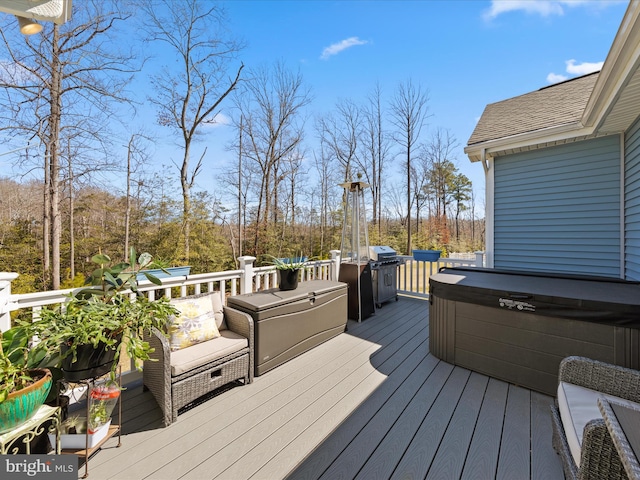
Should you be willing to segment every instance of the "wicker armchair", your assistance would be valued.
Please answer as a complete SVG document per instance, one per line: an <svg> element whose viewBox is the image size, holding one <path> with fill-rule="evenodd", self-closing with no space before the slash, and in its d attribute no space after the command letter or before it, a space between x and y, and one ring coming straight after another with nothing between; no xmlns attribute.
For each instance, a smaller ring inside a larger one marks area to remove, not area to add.
<svg viewBox="0 0 640 480"><path fill-rule="evenodd" d="M163 413L164 426L168 426L177 420L178 410L204 395L233 381L242 380L247 384L253 382L254 362L254 328L252 319L248 314L223 306L224 323L220 331L221 336L200 344L188 347L180 352L184 359L185 351L193 357L176 373L175 362L172 363L172 353L175 358L177 353L171 351L169 341L165 334L155 329L147 339L155 350L151 356L153 360L144 362L143 373L144 385L154 396ZM246 339L240 349L229 344L241 340ZM198 352L207 353L202 356L202 361L198 361Z"/></svg>
<svg viewBox="0 0 640 480"><path fill-rule="evenodd" d="M571 452L558 406L552 406L553 446L562 459L566 479L594 480L609 479L627 479L624 465L617 452L604 420L601 415L588 422L584 428L580 452L580 466L578 467ZM593 390L603 394L616 396L629 401L640 402L640 371L622 367L586 358L573 356L562 359L559 370L559 381Z"/></svg>

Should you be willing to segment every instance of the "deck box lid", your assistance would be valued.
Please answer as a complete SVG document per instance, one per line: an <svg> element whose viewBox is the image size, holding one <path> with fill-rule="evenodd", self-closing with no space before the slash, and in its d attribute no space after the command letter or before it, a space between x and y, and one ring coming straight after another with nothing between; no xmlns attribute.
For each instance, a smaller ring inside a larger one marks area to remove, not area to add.
<svg viewBox="0 0 640 480"><path fill-rule="evenodd" d="M295 310L295 305L301 302L311 301L315 301L324 297L331 297L341 294L346 294L347 285L345 283L326 280L312 280L299 283L298 287L294 290L282 291L276 288L258 292L229 297L227 300L227 305L249 313L260 313L265 314L269 312L273 314L291 313L291 309Z"/></svg>
<svg viewBox="0 0 640 480"><path fill-rule="evenodd" d="M444 269L430 277L429 284L430 295L445 299L499 308L550 316L598 322L640 328L640 282L605 277L601 277L479 268L454 267Z"/></svg>

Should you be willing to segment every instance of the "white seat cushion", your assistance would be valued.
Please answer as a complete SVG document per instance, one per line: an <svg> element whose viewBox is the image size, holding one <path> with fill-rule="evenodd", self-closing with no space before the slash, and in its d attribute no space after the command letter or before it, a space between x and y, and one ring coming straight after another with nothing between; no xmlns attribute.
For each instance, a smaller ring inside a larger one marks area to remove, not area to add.
<svg viewBox="0 0 640 480"><path fill-rule="evenodd" d="M581 447L584 428L589 421L602 418L597 403L597 397L603 397L624 404L634 406L640 409L640 404L611 395L606 395L594 390L564 382L560 382L558 388L558 407L570 450L576 464L579 468L580 464Z"/></svg>
<svg viewBox="0 0 640 480"><path fill-rule="evenodd" d="M171 376L177 376L196 368L248 347L248 339L229 330L220 330L220 337L185 348L171 353Z"/></svg>

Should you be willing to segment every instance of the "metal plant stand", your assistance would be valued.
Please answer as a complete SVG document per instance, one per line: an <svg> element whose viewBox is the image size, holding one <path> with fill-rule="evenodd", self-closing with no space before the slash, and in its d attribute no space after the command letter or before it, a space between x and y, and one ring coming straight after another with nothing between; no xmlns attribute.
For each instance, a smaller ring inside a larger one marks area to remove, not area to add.
<svg viewBox="0 0 640 480"><path fill-rule="evenodd" d="M61 409L60 407L53 407L46 405L41 405L38 410L30 419L13 429L0 435L0 454L18 454L20 444L25 445L26 450L26 454L30 454L30 444L32 440L43 433L45 428L44 424L51 419L52 423L48 428L48 432L55 435L56 441L52 446L56 454L60 454L60 439L59 432ZM21 443L15 443L22 438Z"/></svg>
<svg viewBox="0 0 640 480"><path fill-rule="evenodd" d="M95 383L98 377L77 381L78 385L83 385L86 389L87 394L86 409L87 428L85 434L85 449L66 448L61 450L61 454L74 454L84 459L85 472L81 478L87 478L89 474L88 469L88 463L89 459L105 442L118 434L118 442L117 447L121 447L121 424L116 425L111 424L105 437L96 444L89 448L89 436L88 429L90 414L90 404L91 392L95 386ZM122 422L122 395L120 394L117 401L118 415L120 423ZM118 367L118 373L117 375L119 388L121 389L121 367Z"/></svg>

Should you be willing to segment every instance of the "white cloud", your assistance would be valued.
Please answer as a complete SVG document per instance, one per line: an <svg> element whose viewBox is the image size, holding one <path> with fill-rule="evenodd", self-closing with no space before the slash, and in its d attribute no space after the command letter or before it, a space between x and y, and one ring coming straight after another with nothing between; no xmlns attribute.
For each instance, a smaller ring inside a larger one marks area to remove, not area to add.
<svg viewBox="0 0 640 480"><path fill-rule="evenodd" d="M357 37L349 37L349 38L333 44L328 47L324 48L321 56L319 57L323 60L327 60L328 58L354 46L367 44L367 41L361 40Z"/></svg>
<svg viewBox="0 0 640 480"><path fill-rule="evenodd" d="M603 61L594 63L584 62L580 64L576 64L576 60L572 59L565 62L567 66L566 71L571 74L578 75L584 75L598 71L602 69L604 63Z"/></svg>
<svg viewBox="0 0 640 480"><path fill-rule="evenodd" d="M231 118L221 113L217 113L212 119L206 122L206 126L207 125L212 128L215 128L223 126L231 125L232 123Z"/></svg>
<svg viewBox="0 0 640 480"><path fill-rule="evenodd" d="M566 60L566 72L571 75L584 75L601 70L604 62L585 62L577 64L575 59ZM566 80L569 78L567 75L552 73L547 74L547 81L551 84L561 82Z"/></svg>
<svg viewBox="0 0 640 480"><path fill-rule="evenodd" d="M536 13L543 16L556 15L562 15L564 11L561 4L562 2L543 0L493 0L490 9L485 12L484 18L488 20L495 18L503 13L521 10L527 13Z"/></svg>
<svg viewBox="0 0 640 480"><path fill-rule="evenodd" d="M573 7L584 6L588 8L603 8L621 2L610 0L492 0L490 8L484 12L483 16L485 20L490 20L494 19L501 14L514 11L523 11L528 14L538 14L544 17L555 15L564 15L566 7Z"/></svg>
<svg viewBox="0 0 640 480"><path fill-rule="evenodd" d="M7 83L19 85L23 85L34 81L33 77L30 72L11 61L0 60L0 81Z"/></svg>
<svg viewBox="0 0 640 480"><path fill-rule="evenodd" d="M556 74L552 72L547 75L547 82L551 84L556 83L558 83L567 80L568 78L567 76L560 74Z"/></svg>

